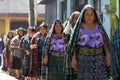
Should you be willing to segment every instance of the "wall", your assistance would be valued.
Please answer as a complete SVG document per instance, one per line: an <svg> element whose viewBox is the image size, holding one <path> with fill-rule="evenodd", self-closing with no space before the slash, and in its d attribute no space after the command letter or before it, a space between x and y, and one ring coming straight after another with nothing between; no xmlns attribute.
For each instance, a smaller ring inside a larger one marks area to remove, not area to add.
<svg viewBox="0 0 120 80"><path fill-rule="evenodd" d="M28 13L29 2L28 4L28 1L30 0L2 0L4 1L0 1L0 13ZM45 5L37 5L37 0L35 0L35 8L37 13L45 13Z"/></svg>
<svg viewBox="0 0 120 80"><path fill-rule="evenodd" d="M56 21L57 17L57 0L48 0L46 3L46 21L50 27L51 27L51 26L55 19Z"/></svg>
<svg viewBox="0 0 120 80"><path fill-rule="evenodd" d="M4 28L5 24L5 20L4 19L0 19L0 35L5 32L5 26Z"/></svg>

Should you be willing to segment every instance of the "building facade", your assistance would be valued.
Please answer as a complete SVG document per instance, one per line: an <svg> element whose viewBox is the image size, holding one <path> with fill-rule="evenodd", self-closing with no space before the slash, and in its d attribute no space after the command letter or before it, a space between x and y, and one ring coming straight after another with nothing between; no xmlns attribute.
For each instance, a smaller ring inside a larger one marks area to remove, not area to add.
<svg viewBox="0 0 120 80"><path fill-rule="evenodd" d="M29 7L28 9L29 5L28 1L30 0L0 0L0 7L1 5L0 10L0 34L2 33L6 33L10 31L11 30L17 29L18 27L22 27L26 29L29 25L28 22ZM35 7L36 19L37 23L39 24L43 21L45 21L45 5L37 5L37 0L35 0L35 5L34 9ZM39 8L40 7L42 8Z"/></svg>
<svg viewBox="0 0 120 80"><path fill-rule="evenodd" d="M110 36L110 0L48 0L50 1L46 0L40 0L40 3L44 3L46 6L46 21L50 24L56 19L58 19L62 21L63 22L68 18L69 18L72 12L75 11L81 11L81 10L84 6L86 4L91 4L94 8L95 6L96 11L97 11L99 16L100 16L102 23L103 21L103 26L105 27L105 31L106 30L108 35Z"/></svg>

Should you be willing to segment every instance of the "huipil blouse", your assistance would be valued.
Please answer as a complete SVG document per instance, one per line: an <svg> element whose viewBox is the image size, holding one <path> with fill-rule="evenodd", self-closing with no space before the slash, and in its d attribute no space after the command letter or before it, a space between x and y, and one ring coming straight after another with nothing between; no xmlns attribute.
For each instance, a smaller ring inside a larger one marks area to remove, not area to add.
<svg viewBox="0 0 120 80"><path fill-rule="evenodd" d="M63 52L65 52L66 48L66 47L63 40L62 35L61 37L57 37L54 33L51 37L51 38L50 51Z"/></svg>
<svg viewBox="0 0 120 80"><path fill-rule="evenodd" d="M104 42L103 40L102 33L100 26L97 24L95 28L91 29L86 29L82 26L84 25L80 25L80 27L78 39L77 45L89 47L95 48L99 48L99 47L103 46Z"/></svg>

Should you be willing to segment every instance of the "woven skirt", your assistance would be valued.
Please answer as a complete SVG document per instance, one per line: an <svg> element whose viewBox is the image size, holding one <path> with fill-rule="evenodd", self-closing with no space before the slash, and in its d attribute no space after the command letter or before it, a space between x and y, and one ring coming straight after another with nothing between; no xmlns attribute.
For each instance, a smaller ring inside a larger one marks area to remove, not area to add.
<svg viewBox="0 0 120 80"><path fill-rule="evenodd" d="M54 55L49 54L48 65L47 76L47 80L64 80L64 57L58 57Z"/></svg>
<svg viewBox="0 0 120 80"><path fill-rule="evenodd" d="M22 68L22 75L27 76L29 76L30 71L30 67L31 55L24 55L24 58Z"/></svg>
<svg viewBox="0 0 120 80"><path fill-rule="evenodd" d="M108 76L107 72L106 63L105 55L103 53L97 54L93 54L89 53L91 54L87 54L79 52L78 52L77 56L78 68L77 76L78 80L108 80Z"/></svg>

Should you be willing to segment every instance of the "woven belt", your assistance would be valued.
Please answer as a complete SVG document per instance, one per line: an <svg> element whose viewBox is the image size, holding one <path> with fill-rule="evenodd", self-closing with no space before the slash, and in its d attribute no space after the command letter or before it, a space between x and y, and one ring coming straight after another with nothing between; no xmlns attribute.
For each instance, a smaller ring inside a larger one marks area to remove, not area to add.
<svg viewBox="0 0 120 80"><path fill-rule="evenodd" d="M94 48L84 47L80 47L79 49L79 53L84 54L94 55L97 54L103 54L103 47L98 48Z"/></svg>
<svg viewBox="0 0 120 80"><path fill-rule="evenodd" d="M54 51L50 51L50 54L53 56L60 57L64 57L65 56L65 52L60 52Z"/></svg>

